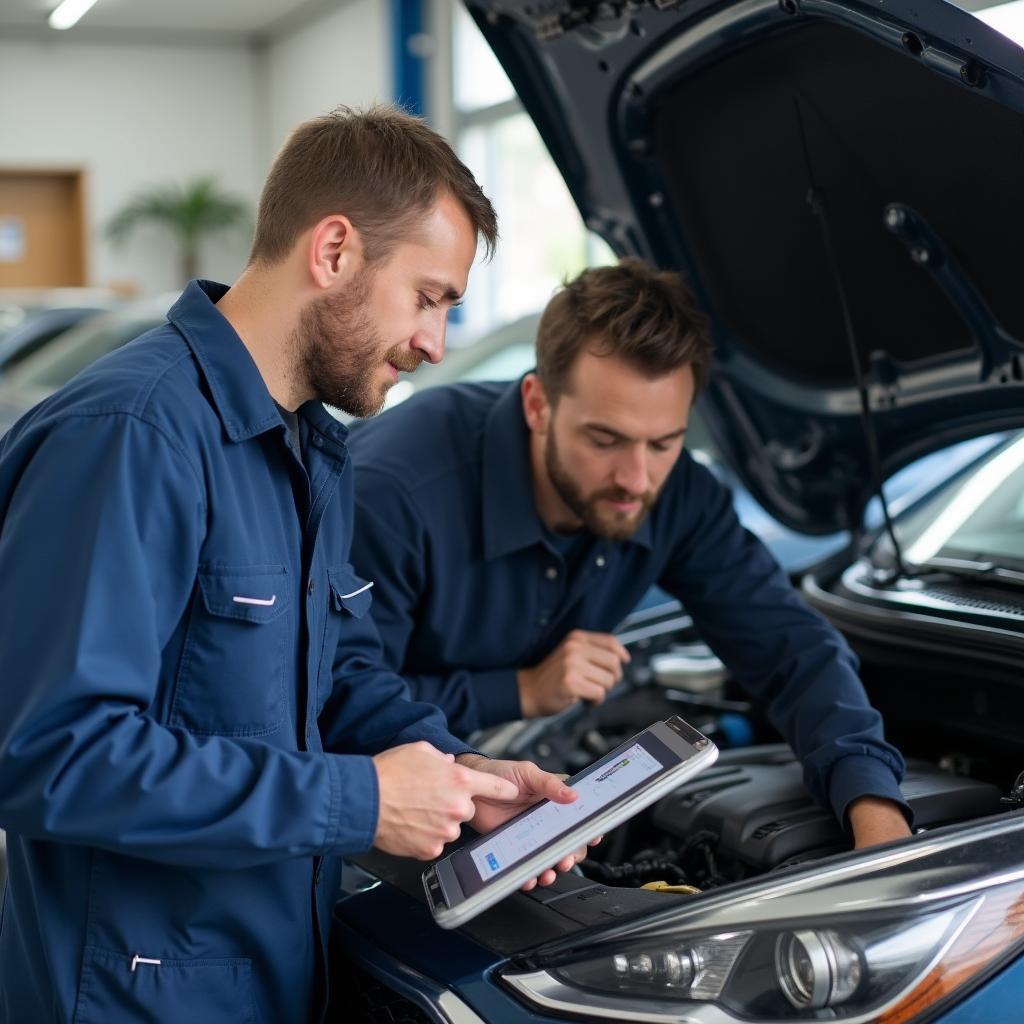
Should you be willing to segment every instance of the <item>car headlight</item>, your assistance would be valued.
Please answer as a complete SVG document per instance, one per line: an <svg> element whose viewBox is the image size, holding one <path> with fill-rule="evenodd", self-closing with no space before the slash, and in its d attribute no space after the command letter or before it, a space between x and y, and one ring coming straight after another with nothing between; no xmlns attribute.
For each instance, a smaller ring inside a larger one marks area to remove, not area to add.
<svg viewBox="0 0 1024 1024"><path fill-rule="evenodd" d="M762 1022L811 1020L909 1022L976 977L1024 937L1024 894L1019 884L945 900L941 906L909 913L904 909L837 913L790 921L759 922L729 931L686 929L673 933L661 923L656 938L614 946L608 944L538 963L540 970L505 969L502 981L535 1007L587 1018L657 1022L742 1020Z"/></svg>

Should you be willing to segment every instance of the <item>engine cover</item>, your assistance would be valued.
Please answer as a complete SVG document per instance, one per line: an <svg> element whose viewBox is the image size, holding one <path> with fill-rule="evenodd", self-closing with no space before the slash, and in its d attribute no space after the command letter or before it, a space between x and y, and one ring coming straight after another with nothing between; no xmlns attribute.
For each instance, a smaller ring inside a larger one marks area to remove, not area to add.
<svg viewBox="0 0 1024 1024"><path fill-rule="evenodd" d="M803 785L801 767L785 744L724 752L716 764L660 801L653 811L653 825L683 843L702 832L717 836L716 853L756 873L850 848L850 841L829 810L817 805ZM909 761L901 788L914 813L914 828L931 828L999 812L1001 793L997 786L950 774L924 761Z"/></svg>

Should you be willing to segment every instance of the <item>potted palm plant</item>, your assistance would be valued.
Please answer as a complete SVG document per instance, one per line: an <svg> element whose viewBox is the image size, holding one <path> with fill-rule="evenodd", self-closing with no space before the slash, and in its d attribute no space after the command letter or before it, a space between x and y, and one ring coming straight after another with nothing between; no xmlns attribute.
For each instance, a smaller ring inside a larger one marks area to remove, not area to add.
<svg viewBox="0 0 1024 1024"><path fill-rule="evenodd" d="M111 219L106 228L107 236L115 243L122 243L139 225L153 223L165 226L175 235L179 244L183 283L197 276L200 243L202 239L223 232L249 226L251 219L250 207L247 202L222 190L213 176L203 176L181 185L158 186L139 192Z"/></svg>

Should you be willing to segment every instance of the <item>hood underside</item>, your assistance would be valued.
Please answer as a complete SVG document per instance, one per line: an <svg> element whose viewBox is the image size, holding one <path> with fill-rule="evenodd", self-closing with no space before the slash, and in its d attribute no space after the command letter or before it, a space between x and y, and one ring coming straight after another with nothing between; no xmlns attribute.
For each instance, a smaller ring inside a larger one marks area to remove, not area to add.
<svg viewBox="0 0 1024 1024"><path fill-rule="evenodd" d="M967 436L1024 425L1024 301L1018 254L1024 242L1024 51L975 18L941 0L853 4L819 0L742 0L738 3L594 3L469 0L468 5L542 134L588 223L621 254L633 253L682 272L692 282L712 320L717 366L701 408L720 448L757 499L784 524L815 534L857 526L873 488L858 385L866 388L884 476L924 453Z"/></svg>

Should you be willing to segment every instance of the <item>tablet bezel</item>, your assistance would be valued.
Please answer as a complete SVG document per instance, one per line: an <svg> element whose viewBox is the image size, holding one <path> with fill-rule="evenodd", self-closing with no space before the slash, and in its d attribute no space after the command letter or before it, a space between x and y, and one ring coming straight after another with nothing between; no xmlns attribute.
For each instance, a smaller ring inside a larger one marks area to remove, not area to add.
<svg viewBox="0 0 1024 1024"><path fill-rule="evenodd" d="M614 801L594 816L542 847L504 873L484 882L481 889L468 897L463 890L452 863L453 857L486 838L482 836L438 861L423 873L423 882L429 906L438 924L446 928L456 927L471 919L574 850L596 836L620 824L713 762L719 754L713 742L677 716L657 723L631 737L568 780L568 785L588 774L602 761L610 760L650 734L681 760L639 790ZM505 829L514 826L519 819L536 808L531 807L499 827Z"/></svg>

